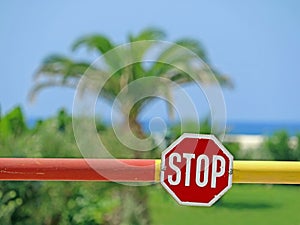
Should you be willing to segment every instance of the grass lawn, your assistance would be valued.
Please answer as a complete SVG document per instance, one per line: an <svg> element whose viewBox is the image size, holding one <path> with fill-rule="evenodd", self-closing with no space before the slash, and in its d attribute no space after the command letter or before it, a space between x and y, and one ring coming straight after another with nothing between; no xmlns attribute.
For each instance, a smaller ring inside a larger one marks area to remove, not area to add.
<svg viewBox="0 0 300 225"><path fill-rule="evenodd" d="M276 185L255 185L233 184L233 186L223 197L219 204L209 208L203 207L193 207L179 206L172 197L168 195L164 189L158 185L152 188L150 192L150 205L153 224L158 225L173 225L194 224L217 225L234 225L247 224L251 225L255 224L260 225L300 225L300 186Z"/></svg>

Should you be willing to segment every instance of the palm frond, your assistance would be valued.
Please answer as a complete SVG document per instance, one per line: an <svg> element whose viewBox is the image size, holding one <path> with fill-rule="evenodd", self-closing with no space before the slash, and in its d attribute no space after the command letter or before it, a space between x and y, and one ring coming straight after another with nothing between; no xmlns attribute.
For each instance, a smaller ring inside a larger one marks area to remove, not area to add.
<svg viewBox="0 0 300 225"><path fill-rule="evenodd" d="M175 43L186 48L190 50L203 60L204 62L208 63L208 59L207 54L204 47L201 43L200 41L190 38L183 38L181 39L176 41Z"/></svg>
<svg viewBox="0 0 300 225"><path fill-rule="evenodd" d="M85 72L85 71L91 67L89 63L85 62L76 62L65 56L59 55L50 55L44 60L41 66L35 74L34 77L35 81L36 80L42 76L45 77L52 77L57 76L61 77L62 76L66 79L69 77L78 77L82 76Z"/></svg>
<svg viewBox="0 0 300 225"><path fill-rule="evenodd" d="M100 52L98 53L104 54L108 51L114 48L114 46L111 42L106 36L98 34L94 35L90 35L80 38L73 43L72 48L73 51L78 49L80 47L84 47L88 49L89 50L96 50Z"/></svg>
<svg viewBox="0 0 300 225"><path fill-rule="evenodd" d="M220 84L222 86L232 89L234 88L234 84L233 82L228 75L224 74L222 74L217 70L213 68L210 68L211 72L213 73Z"/></svg>
<svg viewBox="0 0 300 225"><path fill-rule="evenodd" d="M46 88L53 87L68 87L73 89L76 88L77 83L70 80L69 80L66 82L61 83L63 82L56 80L48 80L48 81L37 83L33 86L29 92L28 97L28 98L30 102L34 102L34 101L36 97L40 92L42 90Z"/></svg>
<svg viewBox="0 0 300 225"><path fill-rule="evenodd" d="M131 34L128 36L129 42L139 41L148 40L160 40L165 39L166 35L164 31L158 28L153 27L149 27L145 29L144 29L139 33L137 35L133 35Z"/></svg>

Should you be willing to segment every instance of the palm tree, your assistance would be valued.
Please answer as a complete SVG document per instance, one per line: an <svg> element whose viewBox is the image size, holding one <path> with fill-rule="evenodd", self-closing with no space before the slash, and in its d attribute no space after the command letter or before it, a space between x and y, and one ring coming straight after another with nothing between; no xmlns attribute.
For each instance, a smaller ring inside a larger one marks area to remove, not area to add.
<svg viewBox="0 0 300 225"><path fill-rule="evenodd" d="M35 83L30 93L30 99L34 98L40 90L53 86L61 86L73 88L77 87L79 81L87 70L97 76L103 75L106 71L101 68L93 67L90 62L74 60L68 57L61 55L51 55L46 57L36 74L34 75ZM161 77L166 78L179 84L185 84L193 82L193 79L181 71L172 67L159 62L153 62L150 66L146 66L141 62L137 62L119 70L107 80L101 92L100 98L105 98L108 102L113 102L122 89L132 82L144 77ZM83 37L74 42L71 49L74 51L82 47L96 52L101 56L118 46L109 39L103 35L96 34ZM138 119L145 106L155 100L154 96L138 100L129 110L128 106L131 102L121 105L121 111L127 119L132 131L140 138L144 138L145 134ZM146 28L136 35L128 34L127 41L129 44L147 40L162 40L166 38L165 34L162 30L154 28ZM140 224L149 224L149 217L145 201L145 193L139 189L131 189L125 193L132 193L128 195L135 200L142 210L134 217L139 218ZM207 64L210 65L205 50L199 41L188 38L184 38L174 42L190 50L199 57ZM217 70L212 69L219 83L224 86L232 86L231 81L227 76L220 74ZM115 57L106 58L106 63L108 67L114 67L121 58L116 54ZM209 73L202 69L198 74L198 81L205 83L210 82L207 78ZM132 50L131 54L147 54L145 53L156 46L150 42L146 46L137 53ZM162 58L175 52L173 46L169 46L158 56ZM172 100L172 91L166 87L165 92L165 97ZM128 214L123 217L128 217L129 223L134 223L133 216ZM169 114L172 115L172 107L168 103ZM134 157L141 157L137 153ZM186 63L190 59L186 57Z"/></svg>
<svg viewBox="0 0 300 225"><path fill-rule="evenodd" d="M53 86L60 86L76 88L79 80L88 69L90 70L94 69L95 74L101 76L102 71L98 68L92 68L91 63L83 61L77 61L65 56L55 54L45 58L41 66L35 75L35 83L30 93L30 99L33 100L36 95L40 90ZM148 77L152 76L159 77L165 77L180 84L184 84L194 82L191 78L185 74L167 65L157 62L147 69L140 63L136 63L120 70L106 82L100 96L111 102L115 99L119 92L127 85L133 81L143 77ZM99 55L103 55L117 46L105 36L96 34L97 35L89 35L79 39L72 44L72 50L74 51L81 47L91 50L96 51ZM204 49L200 42L196 40L188 38L184 38L174 42L177 44L191 50L207 64L210 66L220 84L226 86L232 86L230 79L226 76L221 74L211 66L207 57ZM130 115L128 115L129 123L132 129L139 137L143 137L144 133L137 119L147 104L156 99L154 98L144 98L135 104L130 110ZM128 35L127 41L130 43L147 40L164 40L166 36L163 31L155 28L143 29L138 35ZM207 73L203 70L199 72L199 81L204 83L207 82ZM172 53L172 46L162 53L161 57ZM155 46L149 44L146 48L140 51L144 53ZM117 59L105 62L110 65L116 64ZM172 98L172 93L166 93L167 97ZM172 116L172 108L168 107L170 114ZM124 108L123 113L129 110Z"/></svg>

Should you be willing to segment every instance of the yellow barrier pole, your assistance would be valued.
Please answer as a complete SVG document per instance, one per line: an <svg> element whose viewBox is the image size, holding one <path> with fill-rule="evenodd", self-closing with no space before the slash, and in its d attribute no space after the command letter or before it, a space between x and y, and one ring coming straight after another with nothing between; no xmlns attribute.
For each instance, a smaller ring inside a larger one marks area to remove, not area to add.
<svg viewBox="0 0 300 225"><path fill-rule="evenodd" d="M267 184L265 183L276 184L300 184L300 162L286 161L233 161L233 183L262 183Z"/></svg>

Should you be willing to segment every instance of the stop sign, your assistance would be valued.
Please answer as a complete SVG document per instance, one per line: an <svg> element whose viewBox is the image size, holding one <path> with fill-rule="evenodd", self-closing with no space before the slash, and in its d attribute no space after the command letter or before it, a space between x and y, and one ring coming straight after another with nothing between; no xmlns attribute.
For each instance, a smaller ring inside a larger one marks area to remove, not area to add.
<svg viewBox="0 0 300 225"><path fill-rule="evenodd" d="M167 148L162 154L161 183L164 188L172 195L179 204L197 206L210 206L220 198L232 185L232 171L233 157L213 135L184 134Z"/></svg>

